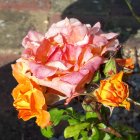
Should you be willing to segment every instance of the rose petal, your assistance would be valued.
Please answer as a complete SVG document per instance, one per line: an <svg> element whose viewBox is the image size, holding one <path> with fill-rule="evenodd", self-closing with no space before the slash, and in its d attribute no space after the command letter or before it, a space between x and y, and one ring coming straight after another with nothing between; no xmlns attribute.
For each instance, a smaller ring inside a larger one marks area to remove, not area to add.
<svg viewBox="0 0 140 140"><path fill-rule="evenodd" d="M104 37L95 35L93 39L93 44L95 44L95 45L100 47L106 45L108 42L106 38Z"/></svg>
<svg viewBox="0 0 140 140"><path fill-rule="evenodd" d="M61 61L62 59L63 53L61 48L57 47L56 47L54 51L49 57L47 61L49 62L54 61Z"/></svg>
<svg viewBox="0 0 140 140"><path fill-rule="evenodd" d="M68 83L74 85L78 85L79 82L88 74L89 74L89 71L87 70L82 70L78 72L73 72L64 76L60 78L60 80Z"/></svg>
<svg viewBox="0 0 140 140"><path fill-rule="evenodd" d="M103 62L103 57L97 56L94 57L83 66L82 69L87 69L92 73L94 73L99 67Z"/></svg>
<svg viewBox="0 0 140 140"><path fill-rule="evenodd" d="M40 65L42 64L37 64L33 62L31 62L30 65L31 73L32 71L33 75L40 79L42 79L52 76L56 73L57 69L58 68L48 66Z"/></svg>
<svg viewBox="0 0 140 140"><path fill-rule="evenodd" d="M108 51L117 51L118 49L119 43L120 42L116 39L112 41L107 44L103 49L101 53L101 55L102 55Z"/></svg>
<svg viewBox="0 0 140 140"><path fill-rule="evenodd" d="M91 34L95 34L100 31L101 26L100 22L98 22L92 27L91 32Z"/></svg>
<svg viewBox="0 0 140 140"><path fill-rule="evenodd" d="M40 85L48 87L57 90L55 91L60 91L57 93L59 94L59 92L61 93L65 96L68 97L72 97L70 96L74 93L76 85L72 85L66 82L64 82L57 77L58 78L54 78L51 80L50 81L45 79L36 79L35 77L30 77L34 80L37 81Z"/></svg>
<svg viewBox="0 0 140 140"><path fill-rule="evenodd" d="M45 127L50 125L50 116L49 112L48 112L44 110L40 110L38 116L37 114L36 119L37 117L36 122L38 125L39 126L42 128L46 128Z"/></svg>
<svg viewBox="0 0 140 140"><path fill-rule="evenodd" d="M92 51L91 53L91 48L89 47L87 47L85 52L84 53L83 58L81 63L83 64L89 61L93 56Z"/></svg>
<svg viewBox="0 0 140 140"><path fill-rule="evenodd" d="M47 55L48 51L50 51L51 46L49 40L45 39L41 42L41 43L39 47L38 47L36 52L35 59L37 62L46 63L47 59Z"/></svg>
<svg viewBox="0 0 140 140"><path fill-rule="evenodd" d="M25 37L22 42L22 44L26 49L28 47L27 43L29 42L33 42L40 43L43 39L44 38L43 35L35 31L29 31L27 35Z"/></svg>
<svg viewBox="0 0 140 140"><path fill-rule="evenodd" d="M108 40L112 39L117 37L119 35L116 33L105 33L107 34L102 33L101 36L106 38Z"/></svg>
<svg viewBox="0 0 140 140"><path fill-rule="evenodd" d="M79 20L72 18L71 19L65 18L65 19L52 25L49 29L47 33L46 32L45 36L47 39L51 37L54 37L54 40L59 43L63 43L63 37L65 38L68 43L68 44L81 45L87 44L89 40L89 35L88 37L89 31L90 26L88 25L82 24Z"/></svg>
<svg viewBox="0 0 140 140"><path fill-rule="evenodd" d="M84 45L88 43L89 41L89 37L90 36L86 35L85 36L83 39L83 40L76 42L75 45L80 45L78 46L83 45Z"/></svg>
<svg viewBox="0 0 140 140"><path fill-rule="evenodd" d="M70 67L65 66L62 62L58 61L53 61L55 62L49 62L45 65L52 67L54 67L61 70L67 70L71 68L73 66L71 65L67 65Z"/></svg>

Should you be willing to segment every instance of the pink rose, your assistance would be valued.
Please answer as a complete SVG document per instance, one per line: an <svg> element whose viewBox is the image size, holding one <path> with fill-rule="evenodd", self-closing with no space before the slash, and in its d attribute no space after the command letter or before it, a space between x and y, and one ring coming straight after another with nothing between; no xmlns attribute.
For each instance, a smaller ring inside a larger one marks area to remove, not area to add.
<svg viewBox="0 0 140 140"><path fill-rule="evenodd" d="M36 32L30 31L23 41L23 46L25 47L25 51L23 52L22 57L19 61L27 65L28 69L25 73L28 77L35 81L39 84L54 90L59 94L70 98L83 91L85 84L90 82L92 78L94 73L100 66L104 62L104 58L103 54L108 51L116 51L118 44L118 42L116 38L117 34L113 33L106 34L101 31L99 22L92 27L86 24L82 24L79 20L75 19L67 19L67 18L57 23L52 25L48 31L44 36Z"/></svg>

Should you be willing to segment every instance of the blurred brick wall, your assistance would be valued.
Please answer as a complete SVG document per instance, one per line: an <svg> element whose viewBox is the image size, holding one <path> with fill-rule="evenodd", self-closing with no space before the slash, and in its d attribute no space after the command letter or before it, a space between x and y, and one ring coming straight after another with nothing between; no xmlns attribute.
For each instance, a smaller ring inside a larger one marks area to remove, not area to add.
<svg viewBox="0 0 140 140"><path fill-rule="evenodd" d="M106 28L107 30L111 30L115 28L116 28L118 32L123 29L128 30L126 29L133 28L130 30L132 30L136 31L140 26L140 25L132 15L128 8L126 4L123 0L0 0L0 29L1 27L0 34L1 38L0 39L0 50L2 49L9 48L16 49L14 48L19 48L21 45L22 38L26 35L29 30L35 30L39 32L45 33L48 27L53 23L58 21L62 18L69 17L74 17L79 19L83 22L85 23L89 23L93 25L95 22L99 21L103 24L103 29ZM133 1L132 2L132 6L133 5L137 14L140 14L140 8L139 10L140 0L135 0Z"/></svg>

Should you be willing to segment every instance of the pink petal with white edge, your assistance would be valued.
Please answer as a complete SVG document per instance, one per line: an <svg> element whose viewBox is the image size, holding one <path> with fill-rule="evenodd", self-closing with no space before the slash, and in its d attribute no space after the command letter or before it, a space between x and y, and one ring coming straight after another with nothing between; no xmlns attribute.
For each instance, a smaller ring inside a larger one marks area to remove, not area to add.
<svg viewBox="0 0 140 140"><path fill-rule="evenodd" d="M47 38L53 37L60 33L64 35L68 35L71 30L69 19L65 18L65 19L56 23L51 26L45 35L46 39Z"/></svg>
<svg viewBox="0 0 140 140"><path fill-rule="evenodd" d="M93 34L93 35L100 31L101 26L100 22L97 22L91 29L91 34Z"/></svg>
<svg viewBox="0 0 140 140"><path fill-rule="evenodd" d="M46 38L55 37L55 41L59 43L63 43L62 36L65 37L65 38L69 44L81 45L86 44L88 43L89 39L88 35L89 31L89 27L90 28L88 25L82 24L79 20L72 18L71 19L65 18L65 19L52 25L49 29L48 31L45 35Z"/></svg>
<svg viewBox="0 0 140 140"><path fill-rule="evenodd" d="M93 56L93 54L91 52L91 48L89 47L88 46L85 52L82 60L82 64L83 64L89 61Z"/></svg>
<svg viewBox="0 0 140 140"><path fill-rule="evenodd" d="M54 37L54 39L57 43L61 44L65 43L63 41L63 39L62 35L58 34L58 35Z"/></svg>
<svg viewBox="0 0 140 140"><path fill-rule="evenodd" d="M114 38L118 36L118 34L116 33L108 33L104 34L101 34L101 36L107 38L107 40L113 39Z"/></svg>
<svg viewBox="0 0 140 140"><path fill-rule="evenodd" d="M89 36L87 35L85 35L84 39L75 43L75 45L84 45L88 43L89 41Z"/></svg>
<svg viewBox="0 0 140 140"><path fill-rule="evenodd" d="M86 36L88 32L86 25L80 25L72 27L72 31L68 34L66 38L67 38L67 41L71 44L75 44L76 45L78 41L81 45L85 45L83 44L84 42L88 43L88 39L89 41L88 36L86 38Z"/></svg>
<svg viewBox="0 0 140 140"><path fill-rule="evenodd" d="M29 43L33 42L40 43L44 38L45 37L41 34L37 32L33 31L29 31L27 35L25 37L22 42L22 44L25 48L29 47L27 46L27 42L31 42Z"/></svg>
<svg viewBox="0 0 140 140"><path fill-rule="evenodd" d="M78 19L74 18L70 18L70 22L72 26L78 26L82 24ZM66 19L68 19L67 17Z"/></svg>
<svg viewBox="0 0 140 140"><path fill-rule="evenodd" d="M45 32L45 38L47 38L47 39L51 37L55 37L53 36L57 35L58 32L56 26L55 28L55 24L52 24L48 31L47 32L46 34Z"/></svg>
<svg viewBox="0 0 140 140"><path fill-rule="evenodd" d="M68 65L68 67L63 64L62 62L58 61L54 61L52 62L48 62L46 65L48 66L57 68L63 70L67 70L71 68L72 66L73 65Z"/></svg>
<svg viewBox="0 0 140 140"><path fill-rule="evenodd" d="M93 44L100 47L106 45L108 42L108 40L104 37L96 35L95 35L93 39Z"/></svg>
<svg viewBox="0 0 140 140"><path fill-rule="evenodd" d="M33 75L40 79L42 79L52 76L56 73L57 69L57 68L46 66L39 64L33 63L35 62L30 62L29 66L30 64L31 73L32 71Z"/></svg>

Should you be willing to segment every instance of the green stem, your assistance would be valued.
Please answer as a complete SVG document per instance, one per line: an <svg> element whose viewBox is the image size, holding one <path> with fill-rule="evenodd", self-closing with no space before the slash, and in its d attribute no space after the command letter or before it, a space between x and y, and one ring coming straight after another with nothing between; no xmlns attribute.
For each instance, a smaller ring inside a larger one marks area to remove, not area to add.
<svg viewBox="0 0 140 140"><path fill-rule="evenodd" d="M92 110L95 111L98 117L98 119L100 122L104 122L105 125L108 126L105 129L101 129L102 131L115 135L117 137L120 138L122 137L120 133L116 131L115 129L108 123L107 120L106 120L102 117L102 114L100 113L99 109L97 109L97 103L95 104L95 107L91 106L92 107ZM85 100L85 103L87 103L87 105L89 105ZM97 101L96 102L97 102ZM91 102L92 103L92 102Z"/></svg>
<svg viewBox="0 0 140 140"><path fill-rule="evenodd" d="M83 94L79 94L79 96L87 96L91 97L95 99L95 98L92 94L88 93L81 93ZM96 101L97 101L97 100L96 99Z"/></svg>
<svg viewBox="0 0 140 140"><path fill-rule="evenodd" d="M132 14L139 23L140 23L140 18L134 11L132 6L131 5L129 0L125 0L126 3Z"/></svg>
<svg viewBox="0 0 140 140"><path fill-rule="evenodd" d="M127 98L126 100L135 105L140 107L140 103L139 103L135 101L130 98Z"/></svg>
<svg viewBox="0 0 140 140"><path fill-rule="evenodd" d="M116 131L113 127L109 126L104 129L100 129L103 130L105 132L110 133L114 135L119 138L121 138L122 137L120 133Z"/></svg>

